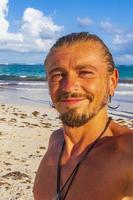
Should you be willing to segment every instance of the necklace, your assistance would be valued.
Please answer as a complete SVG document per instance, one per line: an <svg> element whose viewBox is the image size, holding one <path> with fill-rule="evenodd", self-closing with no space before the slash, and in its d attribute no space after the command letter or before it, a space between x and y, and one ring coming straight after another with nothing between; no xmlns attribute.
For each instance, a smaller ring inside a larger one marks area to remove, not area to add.
<svg viewBox="0 0 133 200"><path fill-rule="evenodd" d="M111 120L110 116L106 124L104 129L101 133L91 145L89 145L87 150L84 155L81 159L77 164L68 178L60 190L61 169L60 163L64 149L65 144L65 140L63 143L59 157L58 161L57 172L57 193L53 199L54 200L65 200L65 199L72 184L80 166L82 163L86 158L88 154L93 148L97 143L104 133L108 127Z"/></svg>

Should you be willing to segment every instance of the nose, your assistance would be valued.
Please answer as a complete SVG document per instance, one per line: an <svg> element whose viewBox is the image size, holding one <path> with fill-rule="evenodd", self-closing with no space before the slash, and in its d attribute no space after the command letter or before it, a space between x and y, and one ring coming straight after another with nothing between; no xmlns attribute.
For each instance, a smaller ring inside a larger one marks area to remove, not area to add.
<svg viewBox="0 0 133 200"><path fill-rule="evenodd" d="M61 87L62 91L67 92L73 92L76 91L74 92L78 91L79 87L79 83L77 79L72 75L70 75L66 77L62 80L62 84Z"/></svg>

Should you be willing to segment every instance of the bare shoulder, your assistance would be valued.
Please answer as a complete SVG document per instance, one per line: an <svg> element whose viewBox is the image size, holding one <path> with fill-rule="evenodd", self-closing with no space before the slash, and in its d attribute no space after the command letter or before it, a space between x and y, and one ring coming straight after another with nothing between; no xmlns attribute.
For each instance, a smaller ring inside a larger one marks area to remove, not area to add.
<svg viewBox="0 0 133 200"><path fill-rule="evenodd" d="M47 150L40 163L38 170L40 170L45 167L49 165L53 165L57 158L60 147L61 142L62 144L63 138L63 130L61 129L59 129L55 131L51 134L49 141L48 147Z"/></svg>
<svg viewBox="0 0 133 200"><path fill-rule="evenodd" d="M112 120L111 121L110 126L111 132L112 132L114 136L121 135L129 134L133 134L133 130L129 128L124 125L120 125L120 124Z"/></svg>
<svg viewBox="0 0 133 200"><path fill-rule="evenodd" d="M132 199L133 197L133 134L130 134L130 132L127 132L127 133L117 137L116 135L116 137L117 145L119 149L119 151L118 155L120 155L119 158L119 171L121 171L124 176L127 183L125 190L125 196L131 196ZM122 170L122 171L120 170L121 168Z"/></svg>
<svg viewBox="0 0 133 200"><path fill-rule="evenodd" d="M48 150L49 150L52 148L50 147L54 147L52 146L63 141L63 129L61 128L57 130L52 133L49 139Z"/></svg>
<svg viewBox="0 0 133 200"><path fill-rule="evenodd" d="M133 153L133 134L127 133L128 134L124 134L117 137L116 135L117 141L116 139L119 149L122 150L124 152L128 152L126 153L130 152L128 153Z"/></svg>
<svg viewBox="0 0 133 200"><path fill-rule="evenodd" d="M133 130L123 125L121 125L117 123L112 120L110 124L110 128L113 135L116 140L115 140L117 143L120 150L133 152Z"/></svg>
<svg viewBox="0 0 133 200"><path fill-rule="evenodd" d="M58 157L60 145L63 139L63 133L62 129L59 129L55 131L51 134L49 141L49 143L47 151L43 157L39 165L36 175L34 183L33 191L35 199L39 199L38 196L39 195L41 195L38 192L42 186L42 182L47 182L43 180L47 180L48 174L53 173L53 169L54 169L58 159Z"/></svg>
<svg viewBox="0 0 133 200"><path fill-rule="evenodd" d="M117 145L117 150L118 150L117 152L119 163L122 168L124 173L129 180L132 181L133 181L133 134L128 133L126 134L125 134L118 136L115 137L115 141Z"/></svg>

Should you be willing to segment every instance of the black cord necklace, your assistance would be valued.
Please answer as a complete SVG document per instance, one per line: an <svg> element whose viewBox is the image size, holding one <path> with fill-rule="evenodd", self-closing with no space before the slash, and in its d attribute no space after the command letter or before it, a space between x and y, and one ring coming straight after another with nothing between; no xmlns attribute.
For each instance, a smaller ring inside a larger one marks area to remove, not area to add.
<svg viewBox="0 0 133 200"><path fill-rule="evenodd" d="M74 179L75 178L79 168L82 163L86 158L88 154L93 148L97 143L98 141L104 133L108 127L111 120L111 118L109 118L107 122L103 131L102 132L91 145L90 144L87 150L82 158L77 164L70 175L61 189L60 188L61 171L61 168L60 163L64 149L65 144L65 140L63 143L61 151L59 157L58 161L57 174L57 193L55 197L54 196L53 200L65 200L66 197L71 186Z"/></svg>

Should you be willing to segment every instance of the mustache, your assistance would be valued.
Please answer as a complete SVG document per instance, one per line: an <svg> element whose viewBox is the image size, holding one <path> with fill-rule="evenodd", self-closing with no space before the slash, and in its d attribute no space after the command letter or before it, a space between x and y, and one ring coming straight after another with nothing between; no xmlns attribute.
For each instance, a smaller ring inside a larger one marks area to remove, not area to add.
<svg viewBox="0 0 133 200"><path fill-rule="evenodd" d="M63 92L61 93L59 93L56 100L58 101L56 102L59 102L65 99L66 100L70 98L83 98L81 97L88 99L90 101L92 101L94 97L92 96L94 95L88 94L75 93Z"/></svg>

